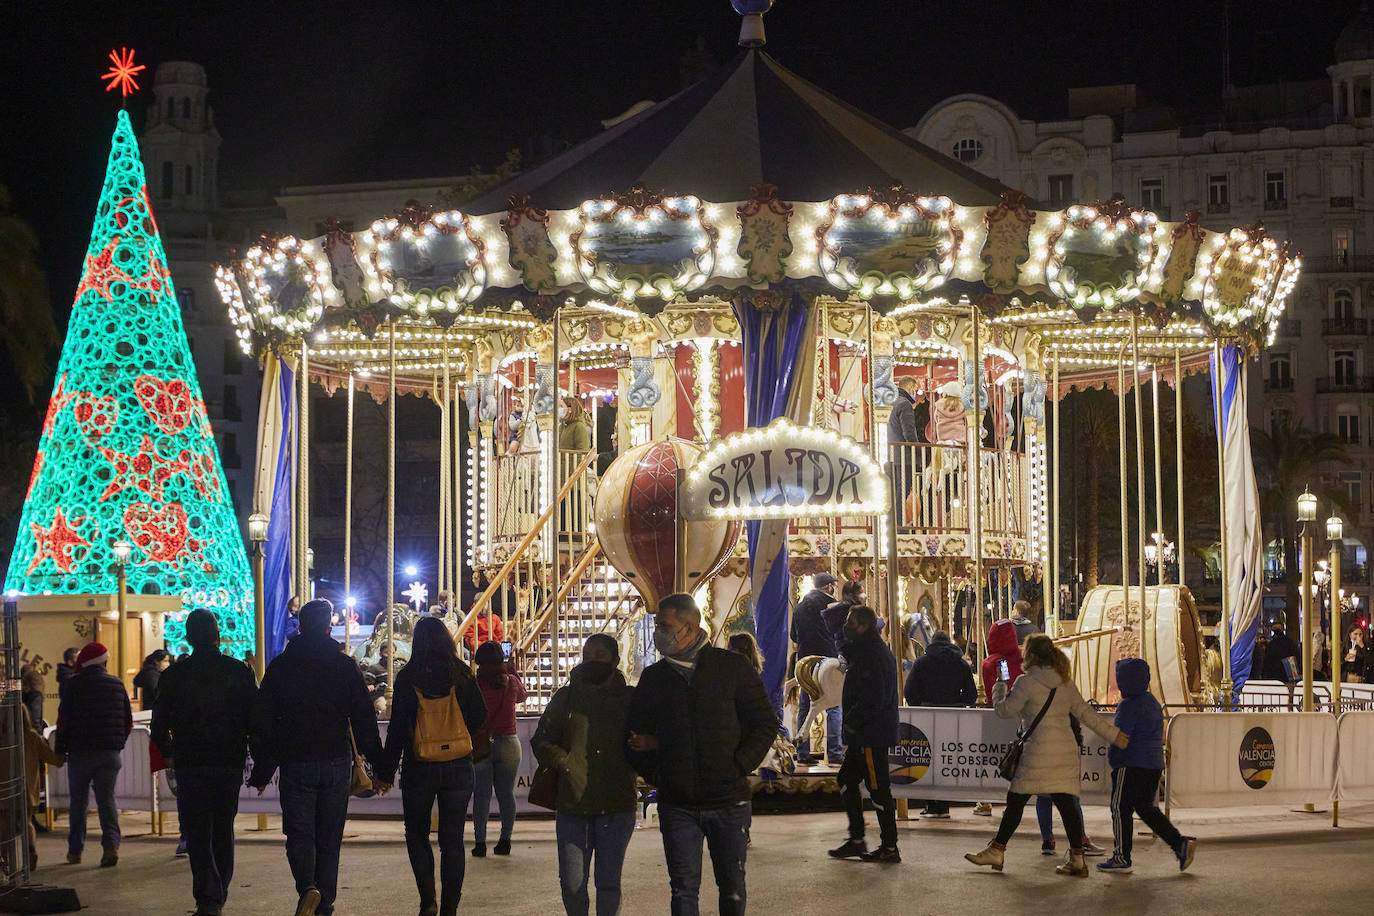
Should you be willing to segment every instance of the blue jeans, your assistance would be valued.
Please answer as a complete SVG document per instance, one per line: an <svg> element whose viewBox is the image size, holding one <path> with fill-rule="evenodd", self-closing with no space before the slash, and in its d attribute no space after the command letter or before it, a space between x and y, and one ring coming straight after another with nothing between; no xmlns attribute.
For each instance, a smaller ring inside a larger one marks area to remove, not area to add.
<svg viewBox="0 0 1374 916"><path fill-rule="evenodd" d="M474 770L469 756L457 760L433 763L411 760L405 763L401 776L401 792L407 851L423 908L438 901L441 906L440 912L446 916L455 912L460 902L465 870L463 843L464 821L474 783ZM438 807L438 835L440 855L441 900L436 894L433 851L430 840L430 817L437 800Z"/></svg>
<svg viewBox="0 0 1374 916"><path fill-rule="evenodd" d="M844 748L841 739L841 707L837 705L826 711L823 715L826 734L826 755L832 762L841 760L844 755ZM806 720L811 708L811 698L804 688L799 695L797 726L799 727ZM809 735L796 734L795 738L799 754L810 755L810 740Z"/></svg>
<svg viewBox="0 0 1374 916"><path fill-rule="evenodd" d="M1036 800L1036 808L1037 820L1043 843L1050 843L1054 842L1053 823L1053 801L1050 795L1037 795ZM1074 795L1074 802L1079 812L1079 818L1081 822L1081 800Z"/></svg>
<svg viewBox="0 0 1374 916"><path fill-rule="evenodd" d="M193 896L198 908L208 912L218 912L226 901L234 870L234 820L239 806L239 790L243 783L243 767L215 766L176 767L175 776L178 788L177 807L181 833L185 839L192 875Z"/></svg>
<svg viewBox="0 0 1374 916"><path fill-rule="evenodd" d="M596 916L615 916L619 912L621 899L621 874L628 845L634 833L636 815L634 811L599 815L581 815L559 811L556 816L556 838L558 846L559 874L564 908L568 916L586 916L589 911L588 880L593 858L595 863Z"/></svg>
<svg viewBox="0 0 1374 916"><path fill-rule="evenodd" d="M736 916L745 912L746 900L745 865L752 808L750 802L718 808L702 809L659 804L659 818L671 891L670 913L674 916L696 916L699 911L698 902L702 865L702 841L706 841L719 894L719 913L723 916Z"/></svg>
<svg viewBox="0 0 1374 916"><path fill-rule="evenodd" d="M87 818L90 790L94 789L101 832L102 847L116 849L120 846L121 838L115 794L115 785L122 763L119 750L71 752L66 763L70 795L68 848L70 854L79 855L84 847L87 825Z"/></svg>
<svg viewBox="0 0 1374 916"><path fill-rule="evenodd" d="M521 760L521 748L518 735L494 735L489 755L474 764L475 783L472 796L474 843L485 844L491 797L494 789L497 798L501 820L500 839L509 840L512 835L516 812L514 789Z"/></svg>
<svg viewBox="0 0 1374 916"><path fill-rule="evenodd" d="M288 861L300 898L312 887L319 891L321 900L315 911L321 916L332 914L337 891L338 871L351 782L352 760L348 757L331 760L283 764L280 769L279 791Z"/></svg>

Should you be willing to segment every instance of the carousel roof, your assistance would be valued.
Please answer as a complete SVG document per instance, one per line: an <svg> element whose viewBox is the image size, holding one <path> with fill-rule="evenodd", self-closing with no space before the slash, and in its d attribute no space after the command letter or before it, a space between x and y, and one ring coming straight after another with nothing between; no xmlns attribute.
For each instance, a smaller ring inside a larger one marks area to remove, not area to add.
<svg viewBox="0 0 1374 916"><path fill-rule="evenodd" d="M939 193L969 204L994 204L1005 189L1001 184L915 140L787 70L765 52L751 48L691 87L607 129L602 134L491 189L462 207L468 213L504 211L512 194L525 193L532 204L549 209L568 209L638 184L657 191L688 191L707 200L727 201L745 198L756 185L768 183L789 200L827 200L840 189L881 188L899 184L928 193Z"/></svg>

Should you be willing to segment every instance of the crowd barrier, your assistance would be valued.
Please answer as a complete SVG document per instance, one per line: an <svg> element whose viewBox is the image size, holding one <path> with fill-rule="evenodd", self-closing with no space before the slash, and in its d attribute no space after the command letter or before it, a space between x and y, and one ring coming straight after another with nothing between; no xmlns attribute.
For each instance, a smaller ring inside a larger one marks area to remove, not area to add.
<svg viewBox="0 0 1374 916"><path fill-rule="evenodd" d="M1167 786L1169 805L1176 807L1216 807L1305 803L1330 798L1337 756L1337 720L1328 713L1276 712L1191 712L1172 716L1166 729L1169 752Z"/></svg>
<svg viewBox="0 0 1374 916"><path fill-rule="evenodd" d="M1337 723L1337 744L1338 750L1336 774L1331 798L1338 801L1374 799L1374 712L1366 711L1343 712Z"/></svg>
<svg viewBox="0 0 1374 916"><path fill-rule="evenodd" d="M1302 685L1269 680L1250 680L1236 694L1237 707L1259 711L1302 711ZM1343 711L1358 710L1374 710L1374 684L1341 683L1341 707ZM1330 681L1315 681L1313 687L1314 711L1330 711L1331 703Z"/></svg>

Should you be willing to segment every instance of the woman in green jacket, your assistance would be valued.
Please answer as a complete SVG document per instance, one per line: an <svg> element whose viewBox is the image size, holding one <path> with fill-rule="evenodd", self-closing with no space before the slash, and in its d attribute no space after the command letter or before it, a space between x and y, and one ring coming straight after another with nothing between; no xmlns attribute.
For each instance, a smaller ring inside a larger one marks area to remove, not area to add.
<svg viewBox="0 0 1374 916"><path fill-rule="evenodd" d="M572 396L563 396L560 417L559 446L560 451L576 451L584 454L591 448L590 431L585 410L579 400Z"/></svg>
<svg viewBox="0 0 1374 916"><path fill-rule="evenodd" d="M636 775L625 756L626 718L632 690L618 670L619 648L615 640L606 634L594 634L584 642L583 662L571 671L569 684L555 693L543 714L530 744L540 764L559 771L556 819L560 883L566 913L584 916L589 912L588 877L595 856L596 913L600 916L611 916L619 911L621 874L627 847L635 829Z"/></svg>

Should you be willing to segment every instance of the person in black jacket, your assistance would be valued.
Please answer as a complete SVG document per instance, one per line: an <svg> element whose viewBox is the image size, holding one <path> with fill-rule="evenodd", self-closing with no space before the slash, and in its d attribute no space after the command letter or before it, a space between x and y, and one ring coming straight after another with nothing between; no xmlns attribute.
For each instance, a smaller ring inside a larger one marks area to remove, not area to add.
<svg viewBox="0 0 1374 916"><path fill-rule="evenodd" d="M161 673L152 712L151 737L176 777L177 813L190 862L196 913L211 916L220 913L226 900L234 869L234 819L237 813L248 741L249 716L258 690L251 670L238 660L219 652L220 632L216 617L209 610L195 609L186 617L186 640L194 648L190 658Z"/></svg>
<svg viewBox="0 0 1374 916"><path fill-rule="evenodd" d="M845 627L842 654L848 664L842 695L843 719L846 753L837 778L846 807L850 832L845 843L828 852L834 858L858 857L866 861L893 863L902 861L897 846L895 803L890 790L888 752L897 740L898 711L896 661L881 639L874 610L864 604L851 607ZM866 785L876 810L880 827L881 845L871 852L866 847L861 784Z"/></svg>
<svg viewBox="0 0 1374 916"><path fill-rule="evenodd" d="M121 751L132 729L132 714L128 695L122 682L106 670L110 653L101 643L91 642L83 648L76 658L77 674L70 680L59 706L55 751L68 757L67 771L70 791L68 864L80 864L84 847L89 793L94 788L102 836L102 868L117 865L121 836L114 793L117 776L122 766Z"/></svg>
<svg viewBox="0 0 1374 916"><path fill-rule="evenodd" d="M470 739L487 721L487 709L473 671L459 657L453 640L442 620L429 616L415 623L411 659L397 674L385 750L376 768L376 779L382 792L388 789L403 758L402 802L407 851L421 901L421 913L427 916L453 916L459 905L465 870L463 842L464 817L474 788L474 771L471 753L447 760L421 760L417 755L414 740L420 697L430 700L452 696L448 703L456 702ZM436 892L433 852L430 841L430 812L437 801L440 854L441 898Z"/></svg>
<svg viewBox="0 0 1374 916"><path fill-rule="evenodd" d="M1263 679L1291 683L1298 679L1289 675L1284 664L1284 659L1292 658L1296 674L1300 676L1303 666L1302 653L1296 642L1287 636L1281 624L1275 624L1268 645L1265 651L1262 671Z"/></svg>
<svg viewBox="0 0 1374 916"><path fill-rule="evenodd" d="M58 686L59 700L65 695L66 685L76 673L75 662L80 650L74 647L70 647L63 651L63 661L56 666L56 681Z"/></svg>
<svg viewBox="0 0 1374 916"><path fill-rule="evenodd" d="M924 654L914 661L905 682L904 697L908 706L971 706L977 703L977 691L971 668L959 648L945 631L936 631ZM946 819L950 816L948 801L931 800L922 814L923 818Z"/></svg>
<svg viewBox="0 0 1374 916"><path fill-rule="evenodd" d="M152 709L155 700L162 672L168 668L172 660L170 654L163 649L157 649L144 658L139 674L134 677L133 683L136 693L136 697L141 703L141 709Z"/></svg>
<svg viewBox="0 0 1374 916"><path fill-rule="evenodd" d="M925 430L929 422L929 405L924 401L916 402L917 381L914 376L904 376L897 381L897 396L889 416L887 434L894 476L893 484L899 506L903 507L897 521L899 527L916 526L919 515L917 499L913 492L917 487L917 480L924 466L923 451L916 445L927 441Z"/></svg>
<svg viewBox="0 0 1374 916"><path fill-rule="evenodd" d="M838 657L837 645L833 634L823 619L823 610L833 602L837 577L827 573L821 573L814 578L812 589L798 601L793 610L790 637L796 647L795 656L798 660L809 656ZM838 760L843 754L840 732L840 709L835 707L826 711L825 722L827 741L826 753L833 760ZM809 765L815 762L811 752L809 736L795 733L798 764ZM802 690L799 697L796 724L798 728L809 716L811 699L807 691Z"/></svg>
<svg viewBox="0 0 1374 916"><path fill-rule="evenodd" d="M725 916L746 912L745 862L751 816L751 791L747 776L760 764L772 745L779 723L762 682L743 655L708 645L699 610L690 594L671 594L661 601L655 616L654 643L663 658L643 671L633 695L627 719L630 764L658 791L659 818L671 888L671 913L695 914L698 910L703 838L709 850L719 893L719 912Z"/></svg>
<svg viewBox="0 0 1374 916"><path fill-rule="evenodd" d="M359 752L373 763L381 759L382 751L375 712L359 669L329 635L334 606L329 601L317 598L300 609L300 631L266 670L250 719L250 739L254 764L248 784L260 789L266 786L276 769L280 768L279 792L287 856L299 895L301 916L329 916L334 910L340 853L351 784L353 757L350 729Z"/></svg>

